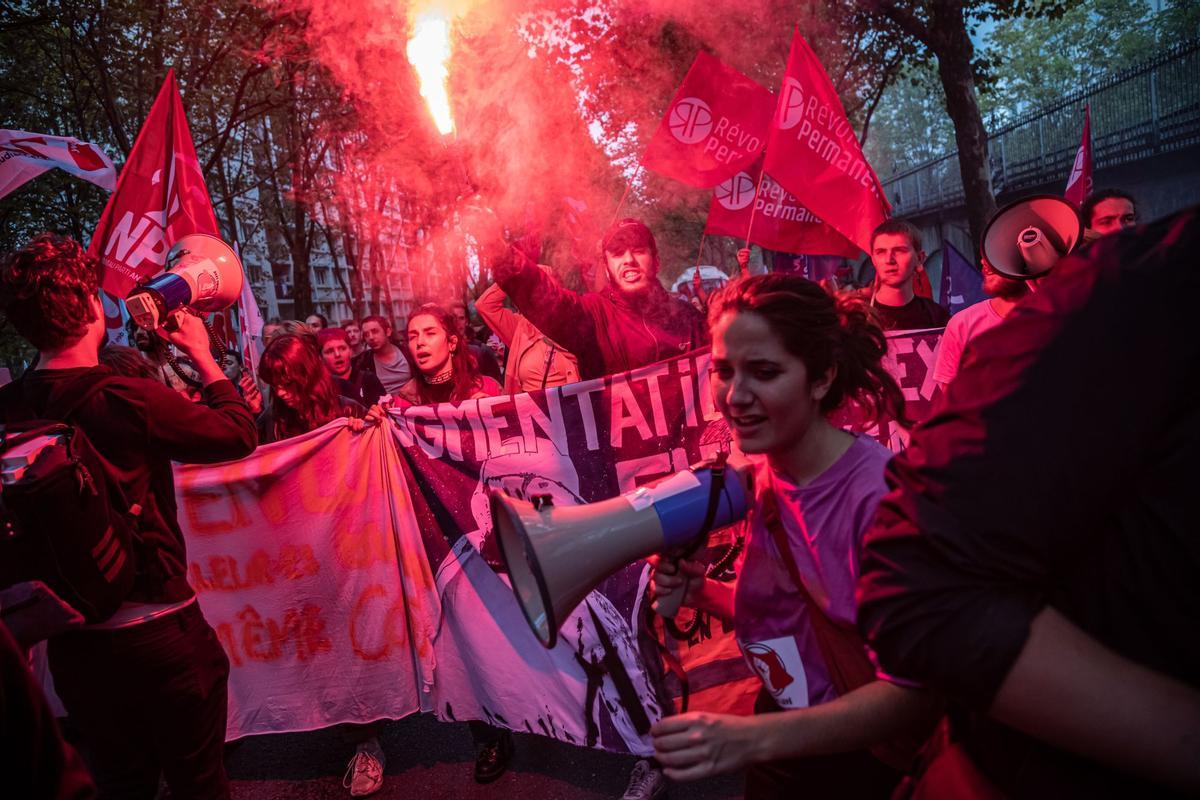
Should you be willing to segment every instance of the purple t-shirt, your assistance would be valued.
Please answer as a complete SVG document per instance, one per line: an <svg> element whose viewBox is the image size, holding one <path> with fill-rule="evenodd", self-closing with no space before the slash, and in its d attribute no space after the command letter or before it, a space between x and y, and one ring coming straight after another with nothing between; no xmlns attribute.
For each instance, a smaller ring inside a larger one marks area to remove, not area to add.
<svg viewBox="0 0 1200 800"><path fill-rule="evenodd" d="M886 491L884 467L893 454L870 437L860 436L836 462L807 485L800 488L764 464L758 465L756 477L756 510L735 592L735 629L744 656L778 705L784 708L798 708L825 703L837 697L810 624L806 603L780 556L771 533L760 523L763 493L773 491L796 565L811 595L831 619L853 625L855 617L855 590L859 573L859 543Z"/></svg>

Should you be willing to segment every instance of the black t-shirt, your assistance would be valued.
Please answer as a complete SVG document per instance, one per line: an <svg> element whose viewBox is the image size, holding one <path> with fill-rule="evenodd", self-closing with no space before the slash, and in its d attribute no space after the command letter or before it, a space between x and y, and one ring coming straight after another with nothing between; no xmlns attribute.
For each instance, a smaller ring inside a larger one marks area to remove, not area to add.
<svg viewBox="0 0 1200 800"><path fill-rule="evenodd" d="M0 409L16 403L42 414L58 394L78 381L107 377L111 381L74 413L69 421L82 428L129 502L142 505L139 530L157 556L157 564L139 564L132 600L157 603L182 601L194 594L186 580L187 564L183 536L178 521L172 463L214 463L243 457L254 451L257 441L253 416L233 384L225 379L203 388L203 403L194 403L160 382L143 378L119 377L107 366L54 370L36 370L0 390Z"/></svg>
<svg viewBox="0 0 1200 800"><path fill-rule="evenodd" d="M876 301L873 305L884 330L911 330L944 327L948 321L950 316L948 312L938 304L927 298L914 296L912 300L902 306L885 305Z"/></svg>

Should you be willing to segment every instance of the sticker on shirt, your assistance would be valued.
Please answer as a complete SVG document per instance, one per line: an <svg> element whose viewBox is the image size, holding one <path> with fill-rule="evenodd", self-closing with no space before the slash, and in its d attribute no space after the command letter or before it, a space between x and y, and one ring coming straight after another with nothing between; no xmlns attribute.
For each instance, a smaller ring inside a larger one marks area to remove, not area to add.
<svg viewBox="0 0 1200 800"><path fill-rule="evenodd" d="M807 681L795 638L790 636L758 642L743 645L743 653L751 668L760 678L765 688L780 707L787 709L807 707L809 703Z"/></svg>

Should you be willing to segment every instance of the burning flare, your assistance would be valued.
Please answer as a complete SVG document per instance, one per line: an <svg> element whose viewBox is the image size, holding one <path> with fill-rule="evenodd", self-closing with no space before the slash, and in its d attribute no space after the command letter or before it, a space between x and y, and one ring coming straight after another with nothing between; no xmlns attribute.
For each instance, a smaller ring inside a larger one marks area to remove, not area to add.
<svg viewBox="0 0 1200 800"><path fill-rule="evenodd" d="M448 72L446 64L450 56L450 19L446 14L435 11L426 11L414 19L413 33L407 44L407 57L417 73L420 84L420 94L424 98L439 132L444 135L454 132L454 124L446 87Z"/></svg>

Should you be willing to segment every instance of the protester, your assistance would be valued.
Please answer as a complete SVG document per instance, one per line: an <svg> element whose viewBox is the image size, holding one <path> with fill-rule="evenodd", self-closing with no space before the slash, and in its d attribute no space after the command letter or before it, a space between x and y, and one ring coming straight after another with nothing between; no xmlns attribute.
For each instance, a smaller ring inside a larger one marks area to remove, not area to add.
<svg viewBox="0 0 1200 800"><path fill-rule="evenodd" d="M282 324L282 320L277 317L273 317L264 324L262 332L262 346L265 347L270 338L279 330Z"/></svg>
<svg viewBox="0 0 1200 800"><path fill-rule="evenodd" d="M264 335L264 348L269 345L274 338L280 335L288 334L301 336L315 348L319 348L319 344L315 330L305 323L295 320L285 320L278 323L269 335Z"/></svg>
<svg viewBox="0 0 1200 800"><path fill-rule="evenodd" d="M181 358L172 353L169 342L149 331L142 329L130 320L126 326L129 340L133 345L153 367L160 381L183 395L191 397L194 387L196 371L190 360L185 357Z"/></svg>
<svg viewBox="0 0 1200 800"><path fill-rule="evenodd" d="M1081 206L1080 211L1089 239L1135 227L1137 223L1137 214L1136 203L1132 195L1119 189L1103 189L1094 192L1085 199Z"/></svg>
<svg viewBox="0 0 1200 800"><path fill-rule="evenodd" d="M420 306L410 316L408 326L408 344L417 368L417 375L401 388L398 394L406 403L423 405L444 402L455 402L500 394L500 386L494 379L480 374L477 363L465 343L456 319L445 309L433 303Z"/></svg>
<svg viewBox="0 0 1200 800"><path fill-rule="evenodd" d="M765 456L754 469L755 495L744 559L735 588L706 578L704 565L694 561L658 561L653 578L656 593L684 592L684 604L732 621L741 649L763 681L753 718L695 712L664 718L651 730L657 755L671 779L694 780L746 767L746 797L887 797L909 763L921 732L936 716L936 705L925 692L878 678L854 626L859 542L885 490L883 470L892 453L867 436L852 434L830 423L829 417L848 405L858 406L868 418L903 418L903 396L882 364L887 342L860 299L845 297L835 300L814 283L796 275L770 274L741 278L710 297L709 318L713 333L711 377L714 399L744 453ZM904 734L915 740L907 745L897 738Z"/></svg>
<svg viewBox="0 0 1200 800"><path fill-rule="evenodd" d="M1103 798L1200 794L1200 640L1194 635L1200 607L1195 577L1200 568L1195 511L1195 455L1200 444L1200 339L1193 334L1192 304L1197 284L1194 256L1200 246L1200 209L1194 208L1130 234L1106 238L1063 260L1003 324L1003 335L980 336L933 419L916 430L906 451L895 458L886 475L891 488L865 541L859 590L859 623L888 672L923 682L962 704L964 713L951 714L950 741L918 787L925 797L964 796L963 777L1008 797Z"/></svg>
<svg viewBox="0 0 1200 800"><path fill-rule="evenodd" d="M362 337L361 327L358 321L354 319L348 319L341 322L341 328L345 331L347 339L350 345L353 359L359 357L364 351L366 347Z"/></svg>
<svg viewBox="0 0 1200 800"><path fill-rule="evenodd" d="M355 365L352 356L350 342L344 330L339 328L329 328L319 332L318 337L321 347L321 355L334 380L335 387L339 395L353 399L364 407L375 405L385 393L384 387L375 375Z"/></svg>
<svg viewBox="0 0 1200 800"><path fill-rule="evenodd" d="M506 297L500 285L494 284L476 300L476 309L485 323L494 331L507 349L508 355L504 373L504 394L513 394L533 391L579 381L578 363L573 355L544 335L524 316L513 311L505 305Z"/></svg>
<svg viewBox="0 0 1200 800"><path fill-rule="evenodd" d="M361 419L366 418L372 422L382 418L380 412L362 405L355 400L338 394L331 374L306 337L293 334L278 334L268 345L260 360L259 376L270 389L270 401L265 415L259 424L262 443L274 442L300 435L316 429L337 418L348 417L357 422L351 426L361 430Z"/></svg>
<svg viewBox="0 0 1200 800"><path fill-rule="evenodd" d="M469 311L467 303L461 300L453 300L447 307L458 324L460 331L464 337L472 354L478 363L481 374L491 378L499 383L503 381L503 376L499 362L495 355L485 343L479 341L475 341L470 323Z"/></svg>
<svg viewBox="0 0 1200 800"><path fill-rule="evenodd" d="M404 348L396 345L392 340L392 327L389 321L380 316L367 316L362 322L362 334L367 347L358 360L356 366L361 370L372 373L377 377L389 395L396 396L402 387L412 379L413 369L411 358Z"/></svg>
<svg viewBox="0 0 1200 800"><path fill-rule="evenodd" d="M658 281L659 261L656 241L648 228L637 219L625 219L613 225L602 240L602 256L610 284L601 291L581 295L564 288L515 246L492 267L497 282L536 328L576 356L581 377L588 379L629 370L707 345L708 333L702 315L689 305L672 298Z"/></svg>
<svg viewBox="0 0 1200 800"><path fill-rule="evenodd" d="M304 323L316 333L329 327L328 319L323 315L319 313L313 313L304 319Z"/></svg>
<svg viewBox="0 0 1200 800"><path fill-rule="evenodd" d="M126 377L133 377L150 379L166 385L160 369L147 358L138 349L112 344L108 344L100 350L98 357L99 363L111 369L113 373Z"/></svg>
<svg viewBox="0 0 1200 800"><path fill-rule="evenodd" d="M1029 287L1025 281L1012 278L999 273L985 259L982 265L982 288L989 298L961 310L950 319L939 342L933 374L934 380L944 388L951 382L957 373L967 345L977 336L999 325L1011 312L1019 301L1029 293Z"/></svg>
<svg viewBox="0 0 1200 800"><path fill-rule="evenodd" d="M90 768L103 797L155 798L161 773L174 797L229 798L229 788L223 765L229 662L212 629L204 619L186 577L187 560L183 535L176 517L176 497L171 462L208 463L243 457L254 449L256 440L251 414L210 353L208 333L199 318L186 312L176 315L178 330L159 332L192 358L203 386L203 403L192 403L154 380L120 377L98 364L98 352L106 337L104 312L99 295L101 264L69 238L44 233L0 262L0 308L19 333L40 351L37 366L0 391L2 418L40 416L101 380L103 386L69 415L112 469L108 476L139 509L135 587L127 600L110 620L53 637L47 646L55 689L86 742Z"/></svg>
<svg viewBox="0 0 1200 800"><path fill-rule="evenodd" d="M949 319L949 313L931 299L916 295L914 288L914 281L919 270L923 270L925 254L922 248L920 231L909 222L893 219L880 224L872 234L870 255L876 272L876 278L872 304L884 330L911 330L943 327Z"/></svg>

